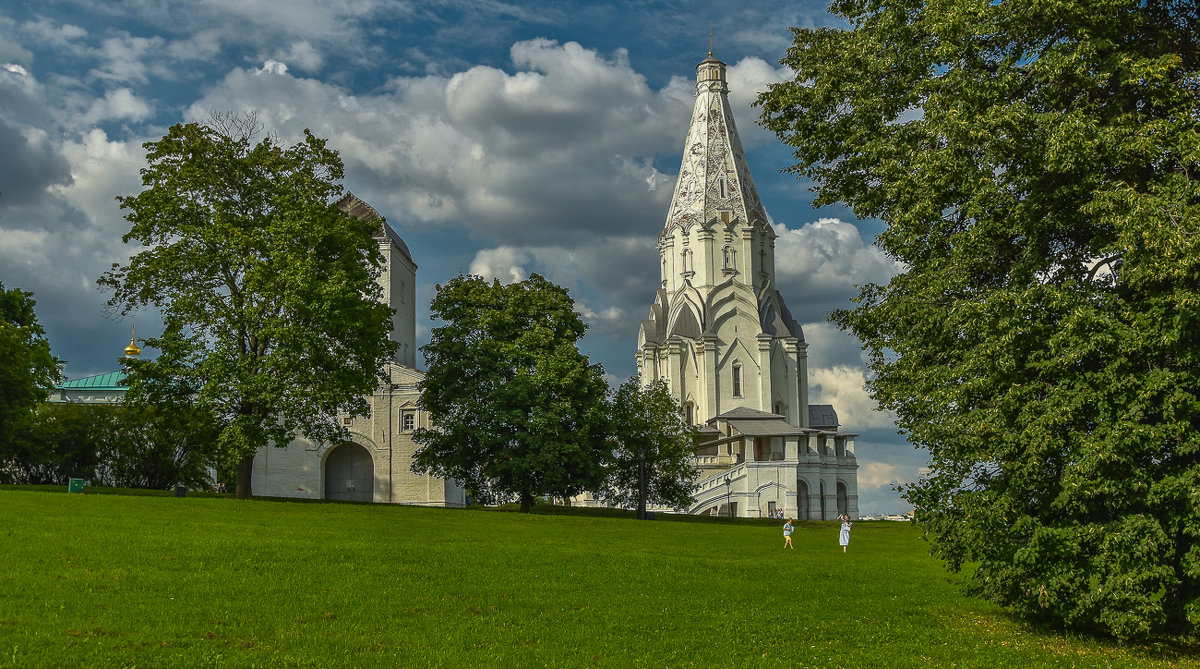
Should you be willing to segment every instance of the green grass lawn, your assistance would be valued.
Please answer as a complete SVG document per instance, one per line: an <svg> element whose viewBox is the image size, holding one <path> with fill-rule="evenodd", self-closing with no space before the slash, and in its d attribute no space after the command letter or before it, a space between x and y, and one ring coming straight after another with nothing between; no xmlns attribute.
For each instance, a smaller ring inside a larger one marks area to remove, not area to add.
<svg viewBox="0 0 1200 669"><path fill-rule="evenodd" d="M1169 666L1200 667L1194 644L1124 647L1033 630L1011 620L1001 609L963 596L908 523L857 523L848 554L841 553L834 523L800 524L793 551L783 551L780 525L644 521L621 518L345 504L234 500L227 497L95 495L0 489L0 666L36 667L371 666L615 666L1020 667Z"/></svg>

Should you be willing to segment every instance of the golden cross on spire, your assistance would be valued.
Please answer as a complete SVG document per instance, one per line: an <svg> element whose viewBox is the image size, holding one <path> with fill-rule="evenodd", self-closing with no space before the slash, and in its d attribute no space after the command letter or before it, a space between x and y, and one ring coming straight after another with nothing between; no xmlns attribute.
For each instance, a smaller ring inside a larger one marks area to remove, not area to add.
<svg viewBox="0 0 1200 669"><path fill-rule="evenodd" d="M131 341L129 346L124 351L126 356L140 356L141 350L136 344L134 324L131 324Z"/></svg>
<svg viewBox="0 0 1200 669"><path fill-rule="evenodd" d="M708 44L708 55L711 56L713 55L712 48L712 39L713 35L712 22L710 19L710 26Z"/></svg>

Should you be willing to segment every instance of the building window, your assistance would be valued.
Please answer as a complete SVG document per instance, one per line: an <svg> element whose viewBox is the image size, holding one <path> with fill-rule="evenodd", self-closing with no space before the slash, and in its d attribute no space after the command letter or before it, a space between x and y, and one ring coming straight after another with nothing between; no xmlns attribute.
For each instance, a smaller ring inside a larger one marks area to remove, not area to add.
<svg viewBox="0 0 1200 669"><path fill-rule="evenodd" d="M692 402L687 402L684 407L685 420L687 425L694 425L694 406Z"/></svg>
<svg viewBox="0 0 1200 669"><path fill-rule="evenodd" d="M733 397L740 398L743 396L742 389L742 369L740 365L735 364L732 368L732 383Z"/></svg>
<svg viewBox="0 0 1200 669"><path fill-rule="evenodd" d="M344 415L346 416L343 416L342 421L343 426L350 426L352 423L352 417L348 415Z"/></svg>
<svg viewBox="0 0 1200 669"><path fill-rule="evenodd" d="M415 414L411 411L403 411L401 418L401 430L407 432L415 429Z"/></svg>

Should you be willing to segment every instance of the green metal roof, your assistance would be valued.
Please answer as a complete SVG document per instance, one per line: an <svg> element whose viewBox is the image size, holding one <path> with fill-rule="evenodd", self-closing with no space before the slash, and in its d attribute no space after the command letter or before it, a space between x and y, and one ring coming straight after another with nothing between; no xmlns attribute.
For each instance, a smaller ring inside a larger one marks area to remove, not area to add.
<svg viewBox="0 0 1200 669"><path fill-rule="evenodd" d="M126 376L121 370L67 381L55 386L56 389L65 390L128 390L128 386L124 384Z"/></svg>

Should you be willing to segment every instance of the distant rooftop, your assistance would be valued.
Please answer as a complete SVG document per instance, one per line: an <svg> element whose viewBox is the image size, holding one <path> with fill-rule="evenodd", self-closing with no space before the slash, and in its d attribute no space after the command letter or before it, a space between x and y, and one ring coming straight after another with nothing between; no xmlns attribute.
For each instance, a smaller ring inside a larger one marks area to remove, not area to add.
<svg viewBox="0 0 1200 669"><path fill-rule="evenodd" d="M835 431L839 425L839 420L836 411L832 405L809 405L809 424L811 428L831 431Z"/></svg>
<svg viewBox="0 0 1200 669"><path fill-rule="evenodd" d="M54 387L60 390L120 390L124 391L129 389L125 383L126 375L123 371L116 371L97 375L89 376L78 379L65 381Z"/></svg>
<svg viewBox="0 0 1200 669"><path fill-rule="evenodd" d="M780 419L785 418L781 415L767 412L746 407L736 407L717 416L720 419L758 419L762 420L773 419Z"/></svg>
<svg viewBox="0 0 1200 669"><path fill-rule="evenodd" d="M410 250L400 236L389 226L384 218L373 207L350 192L348 192L335 204L351 216L363 221L371 221L376 220L380 222L380 228L373 236L378 239L386 238L398 247L409 262L415 263L412 258Z"/></svg>

